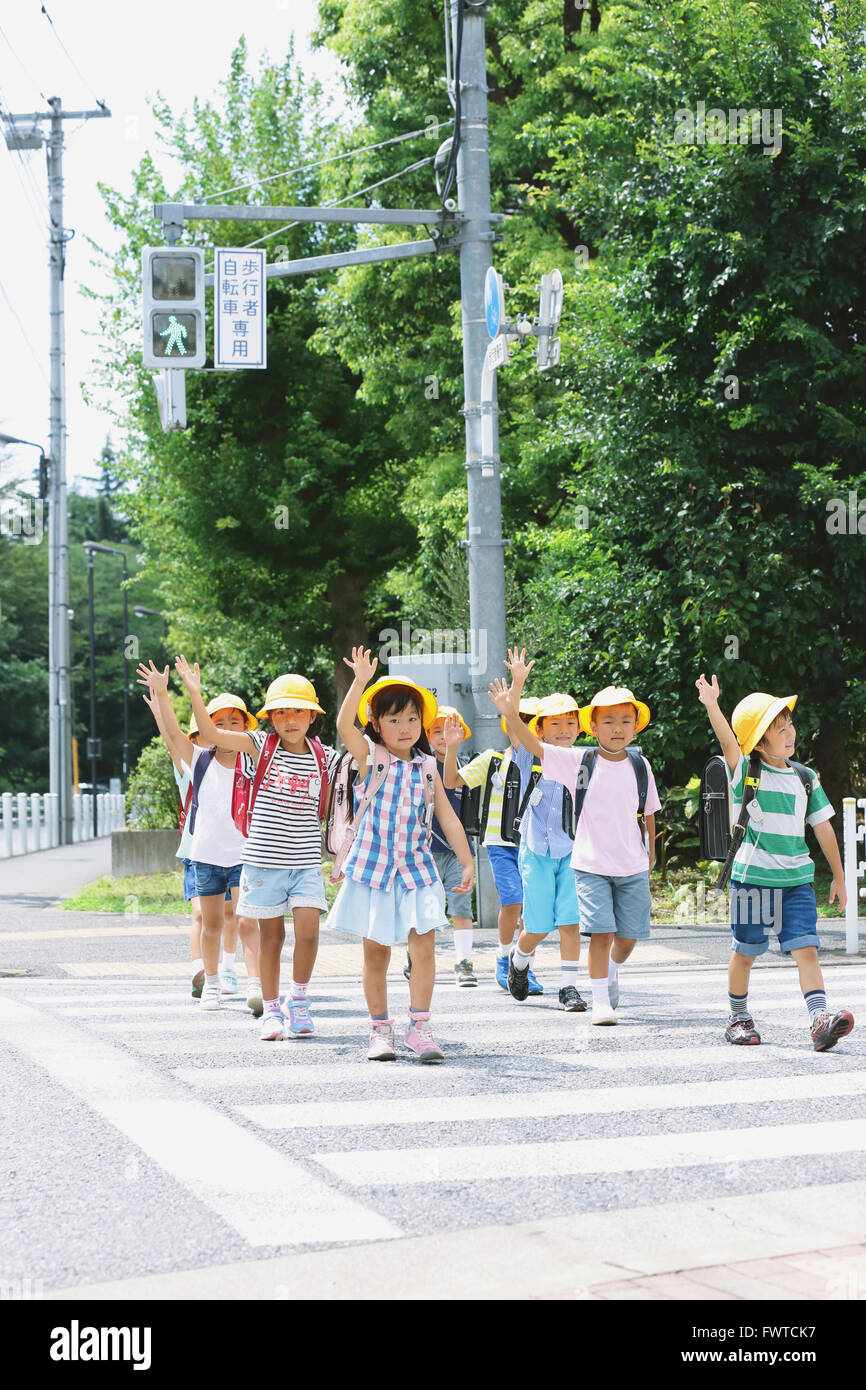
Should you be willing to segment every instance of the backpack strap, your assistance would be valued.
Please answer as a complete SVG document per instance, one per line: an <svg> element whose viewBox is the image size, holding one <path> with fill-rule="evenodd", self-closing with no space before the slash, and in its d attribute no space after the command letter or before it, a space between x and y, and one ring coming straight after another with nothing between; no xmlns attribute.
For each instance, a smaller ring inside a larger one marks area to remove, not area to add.
<svg viewBox="0 0 866 1390"><path fill-rule="evenodd" d="M571 794L568 788L562 785L562 813L561 820L563 833L570 839L574 839L576 827L574 809L574 802Z"/></svg>
<svg viewBox="0 0 866 1390"><path fill-rule="evenodd" d="M500 770L505 754L497 751L492 753L488 767L482 800L480 818L480 832L482 836L485 834L489 812L489 806L493 784L493 778Z"/></svg>
<svg viewBox="0 0 866 1390"><path fill-rule="evenodd" d="M345 837L333 860L331 881L336 882L342 874L342 866L354 841L364 815L375 796L384 783L390 766L391 756L387 749L382 744L375 744L371 756L372 761L366 778L366 784L360 795L359 804L350 824L347 828Z"/></svg>
<svg viewBox="0 0 866 1390"><path fill-rule="evenodd" d="M320 787L318 805L318 817L320 821L324 819L328 787L327 762L321 740L316 736L306 739L308 746L315 756L318 767L320 782Z"/></svg>
<svg viewBox="0 0 866 1390"><path fill-rule="evenodd" d="M592 776L598 755L598 746L587 748L582 759L578 770L574 802L574 819L575 833L583 807L589 782Z"/></svg>
<svg viewBox="0 0 866 1390"><path fill-rule="evenodd" d="M533 761L525 792L513 821L513 830L519 834L521 824L532 795L542 776L542 765Z"/></svg>
<svg viewBox="0 0 866 1390"><path fill-rule="evenodd" d="M637 816L643 845L646 843L645 809L648 791L648 773L646 763L639 749L628 747L626 751L636 777L638 793L638 807Z"/></svg>
<svg viewBox="0 0 866 1390"><path fill-rule="evenodd" d="M205 774L217 751L215 746L211 745L203 749L194 766L190 789L191 793L188 814L190 835L194 833L199 800L199 791Z"/></svg>
<svg viewBox="0 0 866 1390"><path fill-rule="evenodd" d="M187 789L186 795L184 799L179 801L179 829L182 834L183 832L192 798L192 781L190 778L190 783Z"/></svg>
<svg viewBox="0 0 866 1390"><path fill-rule="evenodd" d="M261 749L256 767L247 805L246 826L246 834L249 835L255 801L263 781L270 768L280 744L280 737L274 732L267 734Z"/></svg>
<svg viewBox="0 0 866 1390"><path fill-rule="evenodd" d="M755 799L759 788L761 764L760 755L753 751L750 755L747 769L739 818L733 829L727 856L715 886L716 891L723 891L729 881L735 857L744 839L749 818L748 812L749 806Z"/></svg>
<svg viewBox="0 0 866 1390"><path fill-rule="evenodd" d="M813 787L813 779L815 775L801 763L788 759L786 764L797 773L806 792L807 800L807 815L808 813L808 803Z"/></svg>

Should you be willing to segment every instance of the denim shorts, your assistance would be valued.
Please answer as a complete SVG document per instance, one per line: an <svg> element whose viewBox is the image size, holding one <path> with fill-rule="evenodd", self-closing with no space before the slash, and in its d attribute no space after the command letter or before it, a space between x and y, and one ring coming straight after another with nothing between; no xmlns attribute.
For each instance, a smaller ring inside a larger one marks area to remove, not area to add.
<svg viewBox="0 0 866 1390"><path fill-rule="evenodd" d="M579 911L574 872L571 867L571 854L560 857L543 856L533 852L521 843L518 855L524 894L523 926L529 934L546 934L561 926L579 922Z"/></svg>
<svg viewBox="0 0 866 1390"><path fill-rule="evenodd" d="M650 937L651 899L648 871L626 876L608 876L574 870L580 911L580 934L611 933L623 939L644 940Z"/></svg>
<svg viewBox="0 0 866 1390"><path fill-rule="evenodd" d="M433 851L433 858L441 881L446 893L447 911L450 916L457 916L472 919L472 893L460 893L457 889L462 879L463 869L454 851Z"/></svg>
<svg viewBox="0 0 866 1390"><path fill-rule="evenodd" d="M485 847L501 906L523 905L523 889L518 863L518 847L489 845Z"/></svg>
<svg viewBox="0 0 866 1390"><path fill-rule="evenodd" d="M195 884L195 876L193 868L193 861L187 858L181 860L184 872L183 889L183 893L184 901L190 901L198 895ZM231 892L228 886L225 892L225 901L231 901Z"/></svg>
<svg viewBox="0 0 866 1390"><path fill-rule="evenodd" d="M241 879L240 894L236 911L239 916L263 919L284 916L292 909L310 907L326 912L327 906L321 865L295 868L270 868L244 864Z"/></svg>
<svg viewBox="0 0 866 1390"><path fill-rule="evenodd" d="M817 906L812 883L776 888L733 881L731 885L730 900L730 918L732 930L732 948L735 953L755 958L768 950L770 929L778 935L780 953L787 953L808 946L820 947L817 931Z"/></svg>
<svg viewBox="0 0 866 1390"><path fill-rule="evenodd" d="M238 864L228 867L209 864L191 860L195 892L193 896L221 896L230 897L230 890L239 885L242 865Z"/></svg>

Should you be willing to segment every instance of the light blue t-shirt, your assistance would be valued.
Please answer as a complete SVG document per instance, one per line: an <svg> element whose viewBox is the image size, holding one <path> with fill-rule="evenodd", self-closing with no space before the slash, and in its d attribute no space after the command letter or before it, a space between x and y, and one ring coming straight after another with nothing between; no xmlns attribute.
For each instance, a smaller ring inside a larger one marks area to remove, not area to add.
<svg viewBox="0 0 866 1390"><path fill-rule="evenodd" d="M186 797L191 784L191 779L188 774L178 772L177 768L172 763L172 769L179 793L181 805L185 803ZM189 817L186 819L177 852L178 859L191 859L190 848L191 837L189 827Z"/></svg>
<svg viewBox="0 0 866 1390"><path fill-rule="evenodd" d="M537 783L535 790L537 801L528 803L520 828L521 844L534 853L544 857L559 858L571 856L575 842L562 830L563 783L543 777ZM519 744L513 756L521 777L521 802L526 791L532 768L536 761L526 748Z"/></svg>

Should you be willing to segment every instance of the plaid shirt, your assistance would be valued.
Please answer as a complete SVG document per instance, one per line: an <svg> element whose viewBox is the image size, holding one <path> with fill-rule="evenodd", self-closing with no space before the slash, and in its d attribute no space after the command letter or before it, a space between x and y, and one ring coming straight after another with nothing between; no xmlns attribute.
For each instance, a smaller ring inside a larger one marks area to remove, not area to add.
<svg viewBox="0 0 866 1390"><path fill-rule="evenodd" d="M397 876L407 890L432 885L437 879L436 868L428 842L424 816L424 755L417 752L410 761L392 757L385 779L363 818L344 865L345 877L373 888L389 890ZM361 798L357 782L354 789L356 811ZM367 774L371 776L374 755L371 750Z"/></svg>

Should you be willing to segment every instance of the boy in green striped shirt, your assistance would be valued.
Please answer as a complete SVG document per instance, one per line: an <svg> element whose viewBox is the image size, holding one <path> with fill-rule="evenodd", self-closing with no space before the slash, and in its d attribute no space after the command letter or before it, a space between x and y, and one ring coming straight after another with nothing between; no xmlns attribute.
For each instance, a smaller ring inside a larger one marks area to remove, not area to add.
<svg viewBox="0 0 866 1390"><path fill-rule="evenodd" d="M748 985L753 959L767 951L769 927L778 931L780 951L791 955L797 964L800 984L809 1013L814 1050L827 1051L854 1028L854 1018L847 1009L830 1015L818 957L817 908L813 887L814 866L805 842L805 824L811 825L833 875L829 898L845 908L846 893L839 849L829 821L834 812L814 772L808 793L792 763L796 734L791 712L798 696L777 698L759 691L744 698L734 709L731 728L718 705L719 689L716 675L709 684L701 673L695 684L724 755L734 803L734 818L738 820L752 751L760 753L760 780L756 796L748 808L749 816L745 835L732 867L730 916L734 949L729 968L729 998L731 1011L725 1036L733 1044L758 1044L761 1040L748 1009Z"/></svg>

